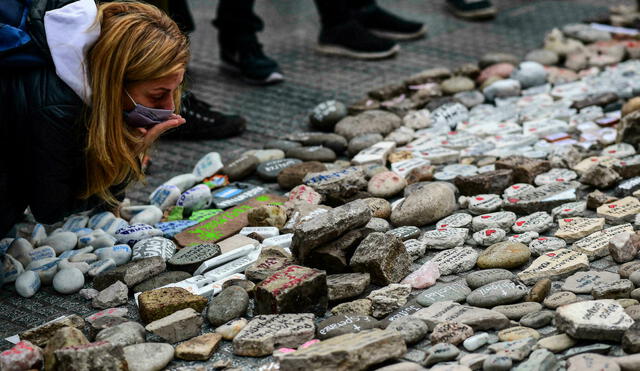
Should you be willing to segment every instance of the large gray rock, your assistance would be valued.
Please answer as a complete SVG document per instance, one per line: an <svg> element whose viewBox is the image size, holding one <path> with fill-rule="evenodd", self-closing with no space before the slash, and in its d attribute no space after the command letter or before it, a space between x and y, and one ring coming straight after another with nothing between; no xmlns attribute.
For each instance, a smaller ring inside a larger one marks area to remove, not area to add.
<svg viewBox="0 0 640 371"><path fill-rule="evenodd" d="M378 110L369 110L354 116L348 116L338 122L335 127L335 132L349 140L355 137L363 134L374 133L385 135L402 125L402 120L396 115L392 113Z"/></svg>
<svg viewBox="0 0 640 371"><path fill-rule="evenodd" d="M394 235L375 232L368 235L360 244L354 253L350 262L350 265L355 271L369 273L371 277L371 282L382 286L398 282L407 275L412 261L401 240Z"/></svg>
<svg viewBox="0 0 640 371"><path fill-rule="evenodd" d="M123 348L125 357L127 361L129 371L158 371L164 369L168 363L172 361L174 357L174 348L170 344L162 343L142 343L140 344L130 345Z"/></svg>
<svg viewBox="0 0 640 371"><path fill-rule="evenodd" d="M366 202L361 200L356 200L321 214L295 227L291 246L291 250L294 256L302 263L311 251L317 247L334 240L349 230L364 226L371 218L371 211Z"/></svg>
<svg viewBox="0 0 640 371"><path fill-rule="evenodd" d="M391 221L394 225L406 225L421 226L433 223L451 214L457 209L457 205L454 192L451 186L440 182L437 182L426 185L410 194L396 207L392 210Z"/></svg>
<svg viewBox="0 0 640 371"><path fill-rule="evenodd" d="M117 281L121 281L129 287L132 287L141 282L166 270L166 264L163 258L159 257L152 257L134 261L121 266L109 271L104 272L95 277L93 281L93 287L98 290L103 290Z"/></svg>
<svg viewBox="0 0 640 371"><path fill-rule="evenodd" d="M346 334L326 340L314 345L286 355L280 360L280 369L284 371L297 370L363 370L372 365L391 359L401 357L406 351L406 346L401 335L396 331L390 331L373 329L355 334Z"/></svg>
<svg viewBox="0 0 640 371"><path fill-rule="evenodd" d="M233 353L237 355L257 357L261 356L270 355L278 347L283 347L296 348L315 337L316 328L314 322L314 314L304 313L302 314L260 315L253 318L236 336L233 340Z"/></svg>

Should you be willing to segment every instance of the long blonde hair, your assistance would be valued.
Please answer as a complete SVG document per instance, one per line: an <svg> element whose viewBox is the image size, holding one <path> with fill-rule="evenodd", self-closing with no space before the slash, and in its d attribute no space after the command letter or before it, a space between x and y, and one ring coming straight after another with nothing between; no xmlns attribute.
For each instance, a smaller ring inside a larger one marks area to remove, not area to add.
<svg viewBox="0 0 640 371"><path fill-rule="evenodd" d="M146 149L141 139L132 128L125 124L123 114L123 92L126 84L162 78L186 68L189 57L188 39L179 29L175 22L159 9L151 5L138 2L114 2L98 4L98 19L101 29L100 37L88 52L88 68L92 93L91 106L87 113L86 168L86 187L81 197L85 198L96 195L111 205L118 203L109 188L114 185L144 179L140 161ZM174 96L175 108L179 109L181 89L176 89Z"/></svg>

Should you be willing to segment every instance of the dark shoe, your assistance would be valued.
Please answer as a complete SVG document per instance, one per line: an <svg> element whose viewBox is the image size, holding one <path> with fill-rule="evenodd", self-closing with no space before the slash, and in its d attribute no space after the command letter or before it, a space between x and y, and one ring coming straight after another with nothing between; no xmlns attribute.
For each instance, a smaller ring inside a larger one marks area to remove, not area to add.
<svg viewBox="0 0 640 371"><path fill-rule="evenodd" d="M406 40L418 38L423 36L427 33L427 28L423 23L406 20L395 15L374 4L357 11L355 17L361 24L375 35L381 37L394 40Z"/></svg>
<svg viewBox="0 0 640 371"><path fill-rule="evenodd" d="M486 0L447 0L450 9L456 16L467 19L482 19L491 18L495 16L497 12L495 8L490 1Z"/></svg>
<svg viewBox="0 0 640 371"><path fill-rule="evenodd" d="M163 137L174 139L218 139L230 137L241 134L246 129L246 121L243 117L235 115L226 115L212 109L212 106L203 101L196 98L192 92L184 92L182 99L180 114L186 121L186 123L164 134Z"/></svg>
<svg viewBox="0 0 640 371"><path fill-rule="evenodd" d="M347 22L327 29L322 28L319 39L319 43L316 48L317 51L324 54L345 56L358 59L380 59L392 56L399 51L399 46L394 42L390 40L376 36L363 26L357 20L351 20Z"/></svg>
<svg viewBox="0 0 640 371"><path fill-rule="evenodd" d="M263 85L271 84L280 82L284 80L283 75L279 68L277 62L265 55L262 49L262 45L258 41L256 35L254 34L247 36L221 40L220 44L222 67L227 70L238 74L247 82L252 84Z"/></svg>

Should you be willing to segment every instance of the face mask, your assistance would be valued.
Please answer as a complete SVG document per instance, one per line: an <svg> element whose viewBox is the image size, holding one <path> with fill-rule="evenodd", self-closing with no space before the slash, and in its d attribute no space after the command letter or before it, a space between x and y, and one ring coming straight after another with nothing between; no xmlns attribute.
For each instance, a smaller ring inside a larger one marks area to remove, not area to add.
<svg viewBox="0 0 640 371"><path fill-rule="evenodd" d="M128 112L124 112L125 123L134 127L149 127L167 121L174 112L173 110L150 108L137 103L133 99L125 89L127 95L135 105L134 109Z"/></svg>

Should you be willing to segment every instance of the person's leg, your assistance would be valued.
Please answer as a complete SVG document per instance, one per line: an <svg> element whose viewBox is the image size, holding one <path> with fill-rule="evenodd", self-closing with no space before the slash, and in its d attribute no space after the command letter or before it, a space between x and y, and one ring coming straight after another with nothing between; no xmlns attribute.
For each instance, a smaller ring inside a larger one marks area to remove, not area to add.
<svg viewBox="0 0 640 371"><path fill-rule="evenodd" d="M258 41L256 33L264 28L263 21L253 12L254 0L220 0L217 11L217 17L212 23L217 28L221 59L225 68L240 74L245 81L256 84L268 84L282 81L283 77L278 65L274 60L266 56L262 50L262 46Z"/></svg>
<svg viewBox="0 0 640 371"><path fill-rule="evenodd" d="M448 7L456 16L467 19L485 19L494 17L497 12L495 8L489 0L447 0Z"/></svg>
<svg viewBox="0 0 640 371"><path fill-rule="evenodd" d="M376 59L389 57L395 54L399 50L399 46L390 40L378 37L373 34L355 19L351 5L345 0L314 0L319 14L321 22L321 27L318 46L316 48L317 51L325 54L338 55L361 59Z"/></svg>

